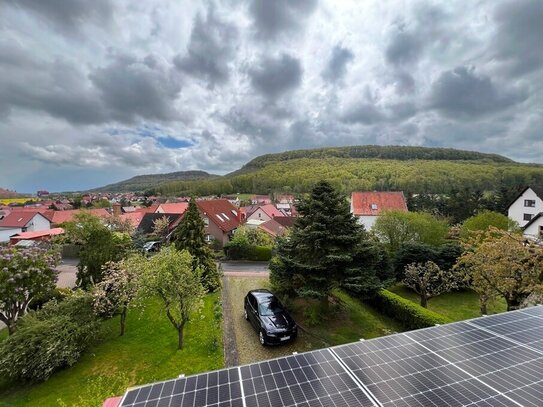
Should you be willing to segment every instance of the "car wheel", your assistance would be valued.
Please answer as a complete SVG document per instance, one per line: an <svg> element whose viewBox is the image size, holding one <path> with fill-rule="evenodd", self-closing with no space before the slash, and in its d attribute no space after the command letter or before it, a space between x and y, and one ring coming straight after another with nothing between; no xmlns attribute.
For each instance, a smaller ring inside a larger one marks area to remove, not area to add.
<svg viewBox="0 0 543 407"><path fill-rule="evenodd" d="M247 310L244 306L244 316L245 320L248 320L249 319L248 316Z"/></svg>
<svg viewBox="0 0 543 407"><path fill-rule="evenodd" d="M265 346L266 345L265 336L264 332L261 329L259 332L259 340L262 346Z"/></svg>

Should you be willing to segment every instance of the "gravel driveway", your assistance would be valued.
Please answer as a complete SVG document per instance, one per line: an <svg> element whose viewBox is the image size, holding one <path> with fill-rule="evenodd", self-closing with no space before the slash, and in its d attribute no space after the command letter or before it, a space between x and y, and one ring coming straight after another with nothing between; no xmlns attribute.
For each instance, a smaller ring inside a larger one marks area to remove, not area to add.
<svg viewBox="0 0 543 407"><path fill-rule="evenodd" d="M243 298L249 290L259 288L267 288L269 284L267 273L263 273L259 276L236 277L225 276L223 303L224 308L225 338L225 362L227 366L233 366L239 364L245 364L292 354L294 352L300 352L311 350L314 346L308 337L303 331L299 331L298 338L293 342L277 346L269 346L263 347L259 342L257 333L243 316Z"/></svg>

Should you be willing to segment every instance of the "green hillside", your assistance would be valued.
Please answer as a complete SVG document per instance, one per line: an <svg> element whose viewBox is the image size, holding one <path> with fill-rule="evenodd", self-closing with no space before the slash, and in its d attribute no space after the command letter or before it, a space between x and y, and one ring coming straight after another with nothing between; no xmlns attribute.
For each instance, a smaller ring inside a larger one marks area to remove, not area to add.
<svg viewBox="0 0 543 407"><path fill-rule="evenodd" d="M174 180L181 181L193 181L213 178L218 176L202 171L180 171L176 172L161 174L141 175L133 177L127 180L91 190L98 192L119 192L142 191L148 189L153 188L158 184Z"/></svg>
<svg viewBox="0 0 543 407"><path fill-rule="evenodd" d="M224 176L214 176L200 172L185 172L160 175L135 177L130 180L104 187L99 190L111 190L120 185L123 190L140 190L148 188L164 195L214 195L238 193L254 193L287 192L298 193L307 192L313 184L322 179L329 181L346 193L356 190L401 190L413 194L448 194L457 190L480 191L497 191L501 188L513 189L530 184L543 184L543 165L518 163L499 155L451 149L397 146L354 146L347 147L289 151L277 154L269 154L257 157L238 170Z"/></svg>

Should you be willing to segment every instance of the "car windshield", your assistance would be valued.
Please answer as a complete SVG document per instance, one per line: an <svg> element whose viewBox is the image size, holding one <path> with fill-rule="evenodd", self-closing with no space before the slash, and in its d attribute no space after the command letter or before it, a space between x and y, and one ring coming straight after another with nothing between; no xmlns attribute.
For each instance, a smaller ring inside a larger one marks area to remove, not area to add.
<svg viewBox="0 0 543 407"><path fill-rule="evenodd" d="M269 316L279 314L283 312L284 311L279 301L274 299L268 302L260 303L259 306L259 314L263 316Z"/></svg>

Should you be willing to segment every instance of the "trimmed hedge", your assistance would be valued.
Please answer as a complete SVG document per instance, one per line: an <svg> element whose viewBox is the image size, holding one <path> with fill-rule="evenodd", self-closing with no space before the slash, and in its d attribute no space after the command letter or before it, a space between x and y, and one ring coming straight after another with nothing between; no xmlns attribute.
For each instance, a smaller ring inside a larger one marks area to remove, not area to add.
<svg viewBox="0 0 543 407"><path fill-rule="evenodd" d="M408 329L417 329L435 326L437 324L445 324L453 321L442 315L427 309L413 302L384 289L377 292L375 296L371 299L367 301L379 311L403 324Z"/></svg>
<svg viewBox="0 0 543 407"><path fill-rule="evenodd" d="M269 261L272 256L272 247L262 246L249 246L232 244L224 247L224 250L227 258L231 260L240 260L263 261Z"/></svg>

